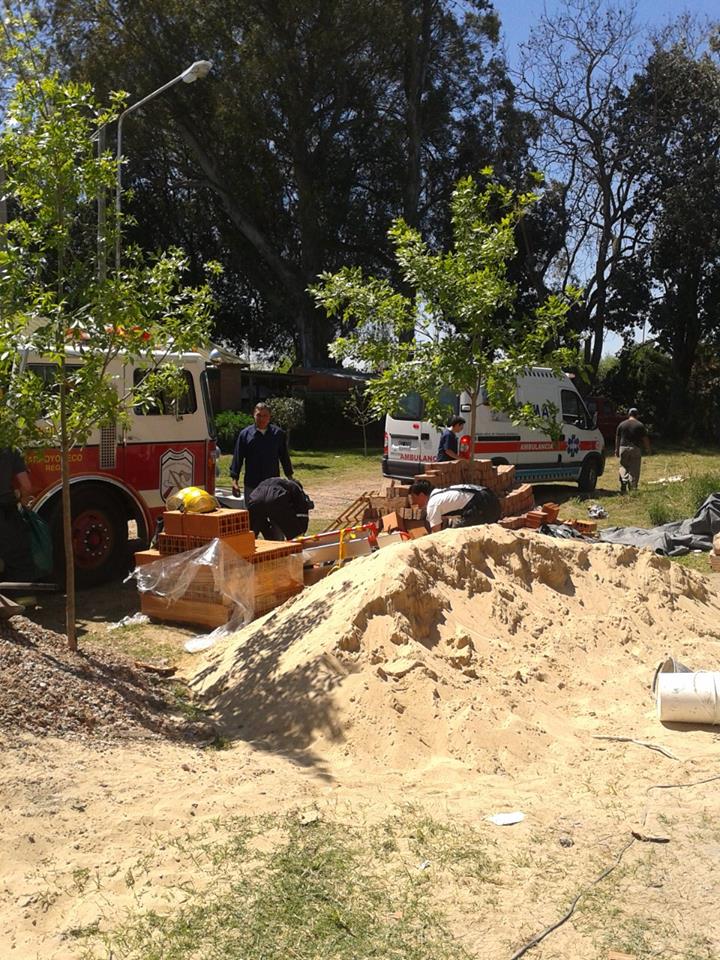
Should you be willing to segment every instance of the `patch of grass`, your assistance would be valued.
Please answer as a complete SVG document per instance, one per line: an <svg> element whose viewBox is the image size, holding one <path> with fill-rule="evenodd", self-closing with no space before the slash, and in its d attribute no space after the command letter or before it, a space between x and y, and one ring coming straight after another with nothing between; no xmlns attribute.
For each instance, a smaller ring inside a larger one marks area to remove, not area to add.
<svg viewBox="0 0 720 960"><path fill-rule="evenodd" d="M316 486L318 483L343 480L358 474L372 476L377 484L380 480L380 465L383 452L379 449L370 449L367 458L358 448L337 448L329 450L292 450L290 454L297 479L305 485ZM231 455L222 455L219 460L220 472L218 478L218 484L226 486L230 483L229 469L232 459Z"/></svg>
<svg viewBox="0 0 720 960"><path fill-rule="evenodd" d="M168 632L167 639L159 637L157 628L150 628L141 625L121 627L113 631L93 634L92 640L104 649L110 649L134 659L145 661L159 661L166 660L171 663L176 662L181 649L177 639L177 634Z"/></svg>
<svg viewBox="0 0 720 960"><path fill-rule="evenodd" d="M588 502L599 502L608 511L608 518L599 521L598 528L633 526L646 528L692 517L709 494L720 490L720 449L700 448L691 451L674 448L658 448L651 456L643 458L639 489L622 496L619 491L617 458L611 456L607 458L605 471L593 495L579 497L571 485L535 485L536 500L541 503L551 500L565 504L560 516L586 518ZM673 560L706 574L710 574L707 554L690 554ZM676 477L685 478L678 482L656 482Z"/></svg>
<svg viewBox="0 0 720 960"><path fill-rule="evenodd" d="M206 719L208 711L200 704L195 696L186 685L179 683L171 683L169 691L172 707L188 721L195 722Z"/></svg>
<svg viewBox="0 0 720 960"><path fill-rule="evenodd" d="M210 960L215 958L325 960L367 960L380 957L396 960L468 960L469 954L450 937L428 896L429 884L418 882L402 863L377 857L377 849L367 844L367 833L361 829L319 820L304 826L297 817L288 817L269 828L261 823L254 837L241 822L225 843L205 846L202 867L211 873L210 882L202 885L202 891L184 887L184 901L166 914L153 910L138 913L86 951L85 958L112 957L127 960ZM281 834L268 853L264 849L263 834L277 832Z"/></svg>
<svg viewBox="0 0 720 960"><path fill-rule="evenodd" d="M667 503L665 499L656 496L647 502L647 516L650 526L658 526L666 524L673 521L683 519L679 514L678 509Z"/></svg>
<svg viewBox="0 0 720 960"><path fill-rule="evenodd" d="M694 513L698 510L707 497L713 493L720 492L720 469L719 471L699 474L690 476L686 483L686 491L688 504Z"/></svg>

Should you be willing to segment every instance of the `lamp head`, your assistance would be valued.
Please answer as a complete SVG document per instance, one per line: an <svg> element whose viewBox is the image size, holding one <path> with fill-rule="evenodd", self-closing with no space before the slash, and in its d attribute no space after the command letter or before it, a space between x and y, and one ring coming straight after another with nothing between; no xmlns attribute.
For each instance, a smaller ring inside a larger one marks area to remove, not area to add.
<svg viewBox="0 0 720 960"><path fill-rule="evenodd" d="M200 60L195 62L180 75L184 83L191 83L198 79L206 77L213 65L212 61L204 60Z"/></svg>

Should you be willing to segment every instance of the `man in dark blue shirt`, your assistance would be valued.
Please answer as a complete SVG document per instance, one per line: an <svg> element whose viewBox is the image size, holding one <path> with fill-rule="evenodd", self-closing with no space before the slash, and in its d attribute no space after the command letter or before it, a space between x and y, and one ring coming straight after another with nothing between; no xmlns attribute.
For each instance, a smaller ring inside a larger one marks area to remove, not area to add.
<svg viewBox="0 0 720 960"><path fill-rule="evenodd" d="M437 457L437 462L444 462L459 459L458 452L458 435L462 430L465 424L465 420L462 417L456 416L450 422L448 426L442 433L439 445Z"/></svg>
<svg viewBox="0 0 720 960"><path fill-rule="evenodd" d="M244 486L244 494L247 506L251 492L264 480L279 476L281 463L287 479L293 479L293 470L287 447L287 440L284 431L270 422L271 410L265 403L258 403L253 412L255 424L245 428L239 432L230 469L233 495L239 496L240 492L238 480L244 463L245 467Z"/></svg>

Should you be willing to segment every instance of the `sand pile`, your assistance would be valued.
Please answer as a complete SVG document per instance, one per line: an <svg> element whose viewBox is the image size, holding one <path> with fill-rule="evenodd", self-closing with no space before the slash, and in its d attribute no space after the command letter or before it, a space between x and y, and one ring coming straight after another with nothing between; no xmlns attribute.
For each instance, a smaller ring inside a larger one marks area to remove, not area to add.
<svg viewBox="0 0 720 960"><path fill-rule="evenodd" d="M655 711L648 689L654 667L669 652L697 669L716 669L720 660L720 601L703 578L663 558L631 547L558 541L536 533L501 531L495 527L448 531L412 543L400 544L349 564L270 615L244 629L208 655L193 683L217 710L226 730L276 749L309 749L329 762L334 757L398 767L453 761L487 772L507 772L542 758L569 761L575 739L597 733L631 736Z"/></svg>

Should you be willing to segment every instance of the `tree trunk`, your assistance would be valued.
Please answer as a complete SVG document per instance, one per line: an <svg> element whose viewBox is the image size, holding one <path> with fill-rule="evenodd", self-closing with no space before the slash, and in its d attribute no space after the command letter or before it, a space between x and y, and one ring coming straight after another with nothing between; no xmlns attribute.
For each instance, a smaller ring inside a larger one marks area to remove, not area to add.
<svg viewBox="0 0 720 960"><path fill-rule="evenodd" d="M363 442L364 452L364 456L366 459L368 455L367 440L367 434L366 425L364 422L362 425Z"/></svg>
<svg viewBox="0 0 720 960"><path fill-rule="evenodd" d="M65 360L61 361L60 378L61 447L60 452L61 464L63 536L65 562L66 612L66 631L68 639L68 646L71 651L77 651L74 556L73 551L70 485L69 446L67 431L66 384L65 373Z"/></svg>
<svg viewBox="0 0 720 960"><path fill-rule="evenodd" d="M678 284L677 298L668 307L682 317L684 322L675 321L675 332L672 338L671 365L673 380L669 393L668 416L668 425L671 435L678 439L688 439L688 426L691 419L690 402L688 388L694 365L701 336L701 324L698 305L700 268L688 270Z"/></svg>

